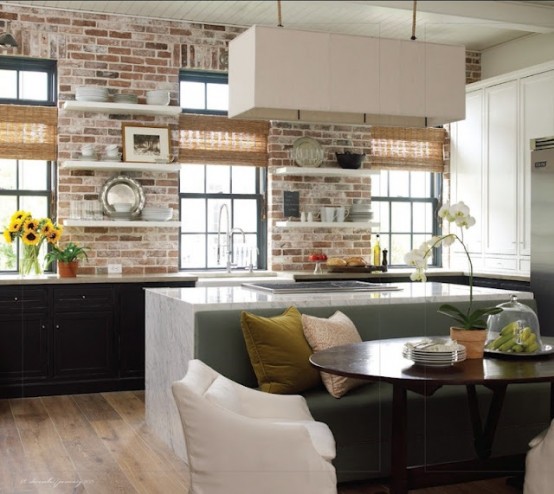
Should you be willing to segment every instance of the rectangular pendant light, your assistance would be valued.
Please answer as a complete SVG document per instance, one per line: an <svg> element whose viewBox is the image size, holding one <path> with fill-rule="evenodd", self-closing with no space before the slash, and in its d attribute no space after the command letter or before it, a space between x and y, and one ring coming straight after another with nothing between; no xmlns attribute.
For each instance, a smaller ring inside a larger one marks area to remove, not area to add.
<svg viewBox="0 0 554 494"><path fill-rule="evenodd" d="M429 43L295 30L277 27L253 26L230 42L229 53L229 117L245 119L363 124L389 126L416 127L434 126L465 119L465 47Z"/></svg>

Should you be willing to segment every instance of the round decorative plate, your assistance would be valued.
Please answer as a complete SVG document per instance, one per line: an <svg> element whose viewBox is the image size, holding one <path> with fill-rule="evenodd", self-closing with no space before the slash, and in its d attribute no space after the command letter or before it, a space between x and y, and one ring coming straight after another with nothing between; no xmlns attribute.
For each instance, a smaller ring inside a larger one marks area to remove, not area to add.
<svg viewBox="0 0 554 494"><path fill-rule="evenodd" d="M323 161L324 155L323 149L318 141L309 137L303 137L298 139L293 143L293 147L291 151L291 157L300 167L319 167Z"/></svg>
<svg viewBox="0 0 554 494"><path fill-rule="evenodd" d="M485 349L484 352L489 355L493 356L498 355L521 358L529 358L539 356L554 354L554 347L551 345L543 344L541 350L532 353L518 352L520 353L514 352L505 352L497 350Z"/></svg>
<svg viewBox="0 0 554 494"><path fill-rule="evenodd" d="M108 180L104 185L101 192L100 198L103 208L105 214L110 217L114 217L118 215L112 204L119 202L128 202L132 204L131 211L124 213L132 218L140 215L145 204L145 197L143 189L139 182L127 176L119 175Z"/></svg>

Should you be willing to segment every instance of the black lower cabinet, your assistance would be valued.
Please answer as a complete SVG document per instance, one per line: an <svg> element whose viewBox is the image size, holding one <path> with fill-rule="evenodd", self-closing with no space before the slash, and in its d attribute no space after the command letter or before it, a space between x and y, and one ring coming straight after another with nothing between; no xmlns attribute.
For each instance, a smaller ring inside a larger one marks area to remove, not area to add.
<svg viewBox="0 0 554 494"><path fill-rule="evenodd" d="M18 387L28 382L47 379L48 375L48 355L47 351L48 323L48 314L38 312L22 314L12 313L5 313L0 316L0 382L14 387Z"/></svg>
<svg viewBox="0 0 554 494"><path fill-rule="evenodd" d="M100 377L115 377L117 373L114 356L114 335L113 312L100 311L96 312L70 312L57 315L54 321L53 376L57 378L70 378L88 379Z"/></svg>
<svg viewBox="0 0 554 494"><path fill-rule="evenodd" d="M194 282L150 283L85 284L0 286L0 398L19 397L140 389L144 389L145 361L145 287L194 286Z"/></svg>

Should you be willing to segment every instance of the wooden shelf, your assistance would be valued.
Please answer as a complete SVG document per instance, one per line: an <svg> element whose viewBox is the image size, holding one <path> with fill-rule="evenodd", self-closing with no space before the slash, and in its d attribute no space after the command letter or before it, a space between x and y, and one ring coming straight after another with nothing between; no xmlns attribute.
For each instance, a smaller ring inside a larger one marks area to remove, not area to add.
<svg viewBox="0 0 554 494"><path fill-rule="evenodd" d="M379 222L311 222L289 221L277 221L276 224L277 227L288 228L369 228L379 227Z"/></svg>
<svg viewBox="0 0 554 494"><path fill-rule="evenodd" d="M84 170L106 170L129 171L141 171L164 172L179 172L180 168L180 164L171 163L167 164L149 163L126 162L116 161L92 161L79 160L75 161L66 161L61 163L61 169Z"/></svg>
<svg viewBox="0 0 554 494"><path fill-rule="evenodd" d="M332 176L360 177L380 175L380 170L360 169L351 170L353 169L333 168L329 167L321 168L297 167L283 167L275 169L273 173L276 175L292 175L315 176L327 177Z"/></svg>
<svg viewBox="0 0 554 494"><path fill-rule="evenodd" d="M181 107L172 106L139 104L104 102L70 101L65 101L63 107L66 110L71 111L94 112L98 113L117 114L157 115L168 116L177 115L181 113Z"/></svg>
<svg viewBox="0 0 554 494"><path fill-rule="evenodd" d="M66 219L62 221L64 227L107 227L130 228L151 228L155 227L160 228L175 228L180 226L180 221L158 221L130 220L90 220Z"/></svg>

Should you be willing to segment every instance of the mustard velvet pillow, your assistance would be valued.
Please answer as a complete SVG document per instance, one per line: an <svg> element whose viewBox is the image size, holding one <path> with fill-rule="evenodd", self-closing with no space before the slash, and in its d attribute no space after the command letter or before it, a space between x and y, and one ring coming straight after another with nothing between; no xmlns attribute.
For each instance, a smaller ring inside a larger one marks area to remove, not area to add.
<svg viewBox="0 0 554 494"><path fill-rule="evenodd" d="M273 317L263 317L245 311L241 312L241 326L250 359L261 390L267 392L281 394L298 393L314 387L321 383L319 371L308 362L312 351L304 335L301 314L295 307L290 307L283 314Z"/></svg>
<svg viewBox="0 0 554 494"><path fill-rule="evenodd" d="M315 352L327 349L336 346L362 342L358 331L355 325L348 316L338 310L329 319L302 314L302 321L304 333L313 351ZM355 387L360 386L368 382L363 380L330 374L322 371L321 376L323 383L330 394L335 398L339 398Z"/></svg>

